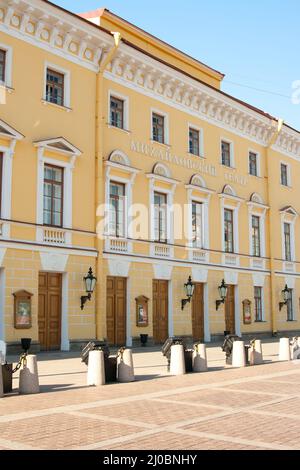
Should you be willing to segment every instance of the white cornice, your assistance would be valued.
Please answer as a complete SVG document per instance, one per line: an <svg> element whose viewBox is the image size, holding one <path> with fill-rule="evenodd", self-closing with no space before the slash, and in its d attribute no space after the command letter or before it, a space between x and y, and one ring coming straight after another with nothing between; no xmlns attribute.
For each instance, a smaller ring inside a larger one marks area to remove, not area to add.
<svg viewBox="0 0 300 470"><path fill-rule="evenodd" d="M12 0L8 2L7 0L0 0L0 31L32 44L96 72L99 70L99 61L101 58L113 44L113 40L109 35L92 25L86 24L82 19L57 8L54 6L40 0Z"/></svg>
<svg viewBox="0 0 300 470"><path fill-rule="evenodd" d="M268 147L277 128L277 122L271 118L200 82L126 44L122 43L105 77L185 112L198 118L263 146ZM75 15L64 11L55 6L40 0L0 0L0 31L41 48L95 72L99 72L99 62L107 53L114 43L112 37L94 25L84 21ZM275 151L300 161L300 133L284 125L276 142L272 147Z"/></svg>

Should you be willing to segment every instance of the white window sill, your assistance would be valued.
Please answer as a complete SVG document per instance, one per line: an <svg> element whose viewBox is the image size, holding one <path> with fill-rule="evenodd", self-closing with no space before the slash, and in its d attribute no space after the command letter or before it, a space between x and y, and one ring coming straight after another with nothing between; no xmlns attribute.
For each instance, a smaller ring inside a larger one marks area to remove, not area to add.
<svg viewBox="0 0 300 470"><path fill-rule="evenodd" d="M206 158L205 156L201 155L197 155L192 153L188 151L187 154L189 157L193 157L198 158L205 160Z"/></svg>
<svg viewBox="0 0 300 470"><path fill-rule="evenodd" d="M169 148L170 149L171 147L172 146L166 143L163 143L156 141L151 138L150 140L152 144L154 144Z"/></svg>
<svg viewBox="0 0 300 470"><path fill-rule="evenodd" d="M53 103L50 102L44 99L41 100L41 101L45 106L49 106L53 107L57 109L59 109L66 112L71 112L72 110L72 108L65 106L60 105Z"/></svg>
<svg viewBox="0 0 300 470"><path fill-rule="evenodd" d="M107 127L110 129L112 129L120 131L127 134L128 135L130 135L132 132L129 130L122 128L116 127L118 126L114 126L111 124L107 123Z"/></svg>
<svg viewBox="0 0 300 470"><path fill-rule="evenodd" d="M7 84L3 82L0 82L0 89L4 89L6 91L11 94L12 93L16 90Z"/></svg>

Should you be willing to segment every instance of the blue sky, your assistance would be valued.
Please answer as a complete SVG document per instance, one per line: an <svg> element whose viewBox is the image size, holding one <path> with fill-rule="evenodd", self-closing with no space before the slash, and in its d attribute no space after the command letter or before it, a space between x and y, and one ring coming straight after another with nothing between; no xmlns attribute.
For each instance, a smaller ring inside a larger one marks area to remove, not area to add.
<svg viewBox="0 0 300 470"><path fill-rule="evenodd" d="M208 1L198 0L151 0L151 2L142 2L138 0L107 0L106 4L98 0L52 0L56 4L75 12L87 11L104 6L110 10L214 68L226 74L222 89L227 92L256 106L278 117L284 118L286 122L300 130L300 99L297 105L292 102L292 83L300 79L299 40L300 4L299 0L239 0L212 0ZM300 98L300 92L296 96Z"/></svg>

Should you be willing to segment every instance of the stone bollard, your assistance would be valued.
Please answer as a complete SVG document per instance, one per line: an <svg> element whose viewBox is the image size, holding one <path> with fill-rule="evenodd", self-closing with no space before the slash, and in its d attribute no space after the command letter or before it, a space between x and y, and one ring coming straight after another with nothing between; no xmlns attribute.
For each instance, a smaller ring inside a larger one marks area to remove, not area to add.
<svg viewBox="0 0 300 470"><path fill-rule="evenodd" d="M26 363L20 371L19 382L19 394L25 394L23 395L31 394L35 394L40 393L39 382L38 370L37 361L37 355L28 355L26 359Z"/></svg>
<svg viewBox="0 0 300 470"><path fill-rule="evenodd" d="M206 372L208 371L207 362L206 345L204 344L197 344L196 346L195 344L195 349L193 355L193 371L196 372Z"/></svg>
<svg viewBox="0 0 300 470"><path fill-rule="evenodd" d="M0 366L0 398L2 398L4 396L3 383L2 368L1 363Z"/></svg>
<svg viewBox="0 0 300 470"><path fill-rule="evenodd" d="M182 345L172 345L171 348L170 370L170 375L184 375L186 372L185 362L184 351L184 346Z"/></svg>
<svg viewBox="0 0 300 470"><path fill-rule="evenodd" d="M250 352L249 350L250 356L250 365L259 365L263 364L263 357L261 340L255 340L254 347L251 347Z"/></svg>
<svg viewBox="0 0 300 470"><path fill-rule="evenodd" d="M122 349L119 353L117 363L117 378L118 382L123 383L127 383L135 381L134 370L132 351L131 349Z"/></svg>
<svg viewBox="0 0 300 470"><path fill-rule="evenodd" d="M100 386L105 385L105 374L104 351L90 351L89 354L88 368L87 383L88 386Z"/></svg>
<svg viewBox="0 0 300 470"><path fill-rule="evenodd" d="M235 341L233 342L232 361L232 366L238 368L246 367L246 361L245 346L243 341Z"/></svg>
<svg viewBox="0 0 300 470"><path fill-rule="evenodd" d="M290 361L291 359L291 352L289 338L282 338L280 339L279 352L279 361Z"/></svg>

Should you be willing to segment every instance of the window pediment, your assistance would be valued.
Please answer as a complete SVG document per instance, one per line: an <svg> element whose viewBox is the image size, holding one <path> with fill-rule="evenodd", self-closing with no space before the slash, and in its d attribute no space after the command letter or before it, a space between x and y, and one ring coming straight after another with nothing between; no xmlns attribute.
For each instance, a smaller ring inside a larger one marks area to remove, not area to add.
<svg viewBox="0 0 300 470"><path fill-rule="evenodd" d="M23 135L12 127L2 120L0 120L0 137L9 138L7 139L14 140L22 140L24 137L24 135Z"/></svg>
<svg viewBox="0 0 300 470"><path fill-rule="evenodd" d="M76 157L82 155L82 153L79 149L64 138L63 137L60 137L56 138L44 140L34 142L34 146L41 148L45 150L46 149L52 152L56 152L60 154L72 156Z"/></svg>

